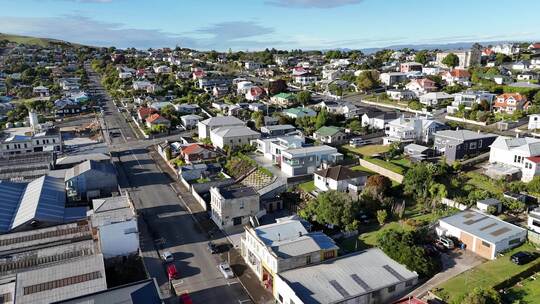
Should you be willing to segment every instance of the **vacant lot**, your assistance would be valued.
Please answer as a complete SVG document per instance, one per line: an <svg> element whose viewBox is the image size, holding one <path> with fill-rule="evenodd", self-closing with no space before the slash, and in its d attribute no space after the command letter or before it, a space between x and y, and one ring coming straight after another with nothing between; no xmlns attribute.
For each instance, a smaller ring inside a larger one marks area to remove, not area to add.
<svg viewBox="0 0 540 304"><path fill-rule="evenodd" d="M390 149L390 146L378 145L367 145L355 148L347 144L348 145L343 145L341 148L346 151L354 153L363 156L371 156L375 154L378 154L386 152Z"/></svg>
<svg viewBox="0 0 540 304"><path fill-rule="evenodd" d="M510 256L519 251L525 251L532 252L536 249L530 244L525 244L508 252L504 256L499 257L495 260L487 262L475 268L465 272L455 277L440 285L434 293L451 303L476 287L493 287L509 278L514 276L530 268L540 264L540 258L525 265L516 265L510 261Z"/></svg>

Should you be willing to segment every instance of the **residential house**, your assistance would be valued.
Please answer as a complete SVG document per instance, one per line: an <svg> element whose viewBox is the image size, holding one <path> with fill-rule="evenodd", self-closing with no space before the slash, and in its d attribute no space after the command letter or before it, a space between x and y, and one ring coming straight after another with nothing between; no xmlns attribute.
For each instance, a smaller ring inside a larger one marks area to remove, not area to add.
<svg viewBox="0 0 540 304"><path fill-rule="evenodd" d="M243 228L244 225L248 224L251 218L256 218L260 211L260 197L257 191L250 187L241 186L237 184L231 186L218 188L213 186L210 190L211 200L211 217L215 224L221 229L227 231L236 231Z"/></svg>
<svg viewBox="0 0 540 304"><path fill-rule="evenodd" d="M323 191L334 190L342 192L348 192L350 191L358 193L362 190L367 180L368 175L359 171L355 171L343 166L339 165L334 167L331 167L314 172L314 184L319 190Z"/></svg>
<svg viewBox="0 0 540 304"><path fill-rule="evenodd" d="M529 107L529 103L526 96L519 93L504 93L496 97L495 102L493 107L496 112L501 112L505 113L512 114L517 110L521 110L521 111L525 110Z"/></svg>
<svg viewBox="0 0 540 304"><path fill-rule="evenodd" d="M480 256L487 259L492 260L496 259L498 254L520 245L527 239L527 230L511 224L493 216L473 210L467 210L439 220L439 226L436 228L437 234L456 238L465 245L465 249L475 253Z"/></svg>
<svg viewBox="0 0 540 304"><path fill-rule="evenodd" d="M406 143L411 143L416 142L427 143L434 138L434 133L447 128L445 125L437 121L419 117L412 117L406 118L403 116L391 121L386 125L385 130L386 137L383 138L383 144L388 145L395 142Z"/></svg>
<svg viewBox="0 0 540 304"><path fill-rule="evenodd" d="M434 92L438 89L435 82L427 78L423 78L419 79L414 79L407 83L405 87L408 90L413 92L418 97L427 93Z"/></svg>
<svg viewBox="0 0 540 304"><path fill-rule="evenodd" d="M302 86L307 86L311 84L313 84L317 82L317 76L313 74L309 73L305 73L300 75L293 75L294 83L298 84Z"/></svg>
<svg viewBox="0 0 540 304"><path fill-rule="evenodd" d="M463 130L445 130L439 131L434 134L434 147L437 152L444 155L447 163L451 164L462 159L472 157L489 151L490 145L494 142L498 135L488 134L462 129Z"/></svg>
<svg viewBox="0 0 540 304"><path fill-rule="evenodd" d="M290 136L283 136L267 138L262 138L255 141L256 147L258 152L262 153L265 158L269 160L273 161L274 164L281 164L282 156L281 158L282 151L289 149L301 148L305 142L305 138L301 136L295 135Z"/></svg>
<svg viewBox="0 0 540 304"><path fill-rule="evenodd" d="M528 214L527 224L527 228L537 234L537 235L540 234L540 207L536 207L535 209L531 210Z"/></svg>
<svg viewBox="0 0 540 304"><path fill-rule="evenodd" d="M388 73L382 73L379 75L379 79L384 85L389 86L393 86L393 85L407 81L407 73L397 72L390 72Z"/></svg>
<svg viewBox="0 0 540 304"><path fill-rule="evenodd" d="M149 107L154 109L159 112L159 111L163 110L163 108L174 105L171 102L167 101L158 101L150 104Z"/></svg>
<svg viewBox="0 0 540 304"><path fill-rule="evenodd" d="M486 91L472 91L470 90L462 92L453 94L454 99L451 105L447 107L447 111L450 115L454 113L459 109L460 105L464 105L465 109L469 109L475 104L482 104L484 101L490 109L494 103L497 95Z"/></svg>
<svg viewBox="0 0 540 304"><path fill-rule="evenodd" d="M213 87L212 91L212 95L216 98L220 98L226 96L229 92L229 87L226 85L217 85Z"/></svg>
<svg viewBox="0 0 540 304"><path fill-rule="evenodd" d="M155 113L146 118L146 125L149 129L150 128L157 126L164 126L168 128L172 127L171 126L171 122L170 121L159 114L157 113Z"/></svg>
<svg viewBox="0 0 540 304"><path fill-rule="evenodd" d="M468 67L476 65L481 63L481 49L473 48L469 50L452 50L448 51L440 52L436 54L436 65L443 67L447 67L442 62L448 55L452 53L459 58L459 63L457 67L463 69L467 69Z"/></svg>
<svg viewBox="0 0 540 304"><path fill-rule="evenodd" d="M173 106L177 112L185 114L194 114L200 111L200 107L196 104L173 104Z"/></svg>
<svg viewBox="0 0 540 304"><path fill-rule="evenodd" d="M404 149L404 154L409 157L413 160L420 161L426 160L435 156L436 152L435 150L429 147L412 143L405 146L404 145L403 151Z"/></svg>
<svg viewBox="0 0 540 304"><path fill-rule="evenodd" d="M138 120L142 122L144 121L150 116L158 112L153 108L147 107L139 107L137 110L137 116Z"/></svg>
<svg viewBox="0 0 540 304"><path fill-rule="evenodd" d="M431 92L420 96L419 99L420 103L421 103L427 106L435 106L445 102L449 102L449 101L454 99L455 98L451 95L445 92Z"/></svg>
<svg viewBox="0 0 540 304"><path fill-rule="evenodd" d="M309 108L305 107L296 107L298 108L293 108L287 109L282 111L283 114L289 117L294 119L306 117L314 117L318 114L315 111Z"/></svg>
<svg viewBox="0 0 540 304"><path fill-rule="evenodd" d="M289 270L278 274L274 281L274 296L277 302L282 303L306 304L319 303L390 303L404 294L418 282L418 274L388 257L383 251L377 248L372 248L325 261L317 264Z"/></svg>
<svg viewBox="0 0 540 304"><path fill-rule="evenodd" d="M50 95L49 90L47 87L43 86L40 85L33 88L33 95L36 96L44 98L45 97L49 97Z"/></svg>
<svg viewBox="0 0 540 304"><path fill-rule="evenodd" d="M131 201L128 196L116 196L105 198L92 200L92 210L88 211L88 216L91 221L92 227L97 230L98 239L101 251L105 259L123 256L137 255L139 251L139 234L136 213Z"/></svg>
<svg viewBox="0 0 540 304"><path fill-rule="evenodd" d="M114 166L109 162L104 161L100 162L88 160L67 170L65 174L65 184L68 199L72 201L85 200L89 200L95 198L110 196L114 193L118 192L118 188L117 175Z"/></svg>
<svg viewBox="0 0 540 304"><path fill-rule="evenodd" d="M508 56L512 56L519 53L520 52L520 48L517 45L509 43L503 43L505 44L500 44L496 45L490 49L495 53L500 53L504 54Z"/></svg>
<svg viewBox="0 0 540 304"><path fill-rule="evenodd" d="M486 174L493 178L508 177L518 177L521 175L522 180L528 182L533 178L536 171L536 157L540 155L540 139L530 137L520 138L515 138L500 136L492 143L491 147L489 161L490 165L486 170ZM525 169L527 172L526 176L524 173Z"/></svg>
<svg viewBox="0 0 540 304"><path fill-rule="evenodd" d="M462 69L452 69L452 70L445 72L442 76L442 78L447 84L452 85L458 84L465 85L469 85L471 76L468 70Z"/></svg>
<svg viewBox="0 0 540 304"><path fill-rule="evenodd" d="M198 137L202 139L209 138L211 130L223 127L228 127L245 126L245 123L241 120L233 116L218 116L214 117L201 121L199 121L197 125L198 127Z"/></svg>
<svg viewBox="0 0 540 304"><path fill-rule="evenodd" d="M250 144L252 140L260 138L260 133L254 131L247 127L243 126L229 126L225 127L221 127L210 130L210 139L214 147L224 149L226 145L230 148L234 148L239 147Z"/></svg>
<svg viewBox="0 0 540 304"><path fill-rule="evenodd" d="M191 164L211 161L215 161L219 154L210 147L202 144L194 143L196 144L191 144L181 148L181 153L182 157L187 164Z"/></svg>
<svg viewBox="0 0 540 304"><path fill-rule="evenodd" d="M540 129L540 114L531 114L530 116L529 114L528 130L536 130Z"/></svg>
<svg viewBox="0 0 540 304"><path fill-rule="evenodd" d="M325 145L321 145L319 146L314 146L290 149L288 149L281 151L281 171L285 173L288 176L294 176L314 173L321 165L332 165L336 164L343 159L343 155L338 152L336 148Z"/></svg>
<svg viewBox="0 0 540 304"><path fill-rule="evenodd" d="M400 72L404 73L417 72L422 72L423 65L421 63L415 62L406 62L400 64Z"/></svg>
<svg viewBox="0 0 540 304"><path fill-rule="evenodd" d="M265 137L275 137L285 135L289 133L296 132L296 128L292 125L286 124L282 125L277 125L265 126L261 127L261 134Z"/></svg>
<svg viewBox="0 0 540 304"><path fill-rule="evenodd" d="M199 121L203 119L201 116L193 114L188 114L190 115L185 115L180 117L182 124L186 129L192 129L198 126Z"/></svg>
<svg viewBox="0 0 540 304"><path fill-rule="evenodd" d="M244 66L246 70L256 70L262 68L262 64L260 63L249 61L248 61L244 63Z"/></svg>
<svg viewBox="0 0 540 304"><path fill-rule="evenodd" d="M5 129L1 135L0 133L0 155L4 156L24 154L29 154L43 152L62 152L62 138L60 133L55 129L50 129L36 132L30 127L21 127L19 128L13 128Z"/></svg>
<svg viewBox="0 0 540 304"><path fill-rule="evenodd" d="M416 96L413 91L405 90L393 89L391 90L386 90L386 94L389 99L398 101L405 100L411 100L415 98Z"/></svg>
<svg viewBox="0 0 540 304"><path fill-rule="evenodd" d="M531 64L530 61L525 60L521 60L523 61L520 61L513 63L511 67L513 71L514 70L521 71L526 71L530 69L531 68Z"/></svg>
<svg viewBox="0 0 540 304"><path fill-rule="evenodd" d="M333 258L337 256L338 247L333 240L322 232L309 232L306 228L301 220L295 219L284 218L278 219L276 223L255 227L246 226L244 235L241 240L241 254L248 266L252 269L256 276L271 293L274 289L274 282L278 274L288 270L309 265Z"/></svg>
<svg viewBox="0 0 540 304"><path fill-rule="evenodd" d="M362 115L361 122L363 127L368 127L372 129L380 130L384 130L387 123L394 120L398 117L398 112L383 112L378 110L374 111L367 112Z"/></svg>
<svg viewBox="0 0 540 304"><path fill-rule="evenodd" d="M347 141L348 135L343 132L341 128L330 126L323 126L313 133L313 138L318 141L325 144L332 145L341 145Z"/></svg>
<svg viewBox="0 0 540 304"><path fill-rule="evenodd" d="M502 203L498 199L492 198L488 198L481 200L477 201L476 205L477 209L483 212L488 213L490 212L490 208L494 208L495 214L498 214L502 212Z"/></svg>

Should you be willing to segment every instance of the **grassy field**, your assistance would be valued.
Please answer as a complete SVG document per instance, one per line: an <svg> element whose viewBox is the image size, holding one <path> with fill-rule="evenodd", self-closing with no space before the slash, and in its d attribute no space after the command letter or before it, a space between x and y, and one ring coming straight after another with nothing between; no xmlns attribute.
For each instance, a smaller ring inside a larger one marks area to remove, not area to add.
<svg viewBox="0 0 540 304"><path fill-rule="evenodd" d="M536 250L531 244L525 244L508 252L503 256L491 261L486 262L447 281L438 287L435 293L439 296L445 299L450 303L464 295L469 291L477 287L492 287L515 275L516 275L540 263L540 258L525 265L517 265L511 262L509 258L514 253L521 251L527 251L532 252Z"/></svg>
<svg viewBox="0 0 540 304"><path fill-rule="evenodd" d="M51 45L51 43L67 43L62 41L53 39L23 36L6 34L0 33L0 40L7 40L11 42L22 44L36 45L44 47L47 47Z"/></svg>
<svg viewBox="0 0 540 304"><path fill-rule="evenodd" d="M501 187L497 187L494 180L493 180L488 177L483 175L476 172L469 172L465 175L470 178L469 179L466 183L472 185L476 188L479 189L483 189L495 194L502 194L503 190Z"/></svg>
<svg viewBox="0 0 540 304"><path fill-rule="evenodd" d="M536 304L540 303L540 278L535 275L536 279L528 278L518 284L507 291L507 293L502 297L505 303L515 303L518 301L522 304Z"/></svg>
<svg viewBox="0 0 540 304"><path fill-rule="evenodd" d="M378 145L367 145L355 148L347 144L340 147L346 151L350 152L363 156L371 156L375 154L378 154L386 152L390 149L390 146Z"/></svg>
<svg viewBox="0 0 540 304"><path fill-rule="evenodd" d="M376 173L360 165L359 165L349 168L354 171L358 171L366 173L370 175L372 175L376 174Z"/></svg>
<svg viewBox="0 0 540 304"><path fill-rule="evenodd" d="M409 161L405 159L399 159L388 161L376 158L374 158L366 157L365 160L399 174L404 174L405 170L407 170L410 166L410 161Z"/></svg>
<svg viewBox="0 0 540 304"><path fill-rule="evenodd" d="M316 189L315 184L314 186L314 181L309 181L298 185L298 188L305 192L310 192Z"/></svg>

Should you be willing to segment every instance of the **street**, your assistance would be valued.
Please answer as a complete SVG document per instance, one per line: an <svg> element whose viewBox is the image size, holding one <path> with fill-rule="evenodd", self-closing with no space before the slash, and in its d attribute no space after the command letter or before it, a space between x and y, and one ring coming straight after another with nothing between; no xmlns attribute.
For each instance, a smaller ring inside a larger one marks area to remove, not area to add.
<svg viewBox="0 0 540 304"><path fill-rule="evenodd" d="M172 185L174 181L158 167L147 149L151 140L139 139L132 128L101 86L98 76L86 65L92 87L97 97L105 101L102 121L105 140L109 145L118 174L118 179L122 190L128 191L139 214L139 228L143 261L150 276L156 278L162 293L169 303L177 303L165 272L165 267L158 255L166 250L172 252L181 278L176 284L178 292L188 292L194 303L252 303L245 290L236 278L226 280L216 266L221 262L219 255L213 255L207 250L208 234L200 228L179 197ZM110 131L119 132L113 136ZM155 248L159 245L159 253Z"/></svg>

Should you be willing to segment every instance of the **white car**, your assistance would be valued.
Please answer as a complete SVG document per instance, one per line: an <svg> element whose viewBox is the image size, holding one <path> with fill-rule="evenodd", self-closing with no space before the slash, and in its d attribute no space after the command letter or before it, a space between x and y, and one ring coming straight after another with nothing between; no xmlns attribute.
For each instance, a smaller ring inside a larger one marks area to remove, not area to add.
<svg viewBox="0 0 540 304"><path fill-rule="evenodd" d="M165 251L164 253L163 251L161 258L162 256L162 258L165 262L169 263L174 261L174 257L171 252L167 251Z"/></svg>
<svg viewBox="0 0 540 304"><path fill-rule="evenodd" d="M230 279L228 278L232 278L235 276L232 270L227 262L224 262L220 264L219 263L218 267L221 272L224 276L225 278Z"/></svg>
<svg viewBox="0 0 540 304"><path fill-rule="evenodd" d="M349 144L353 147L359 147L367 144L367 142L361 138L354 138L350 140Z"/></svg>

